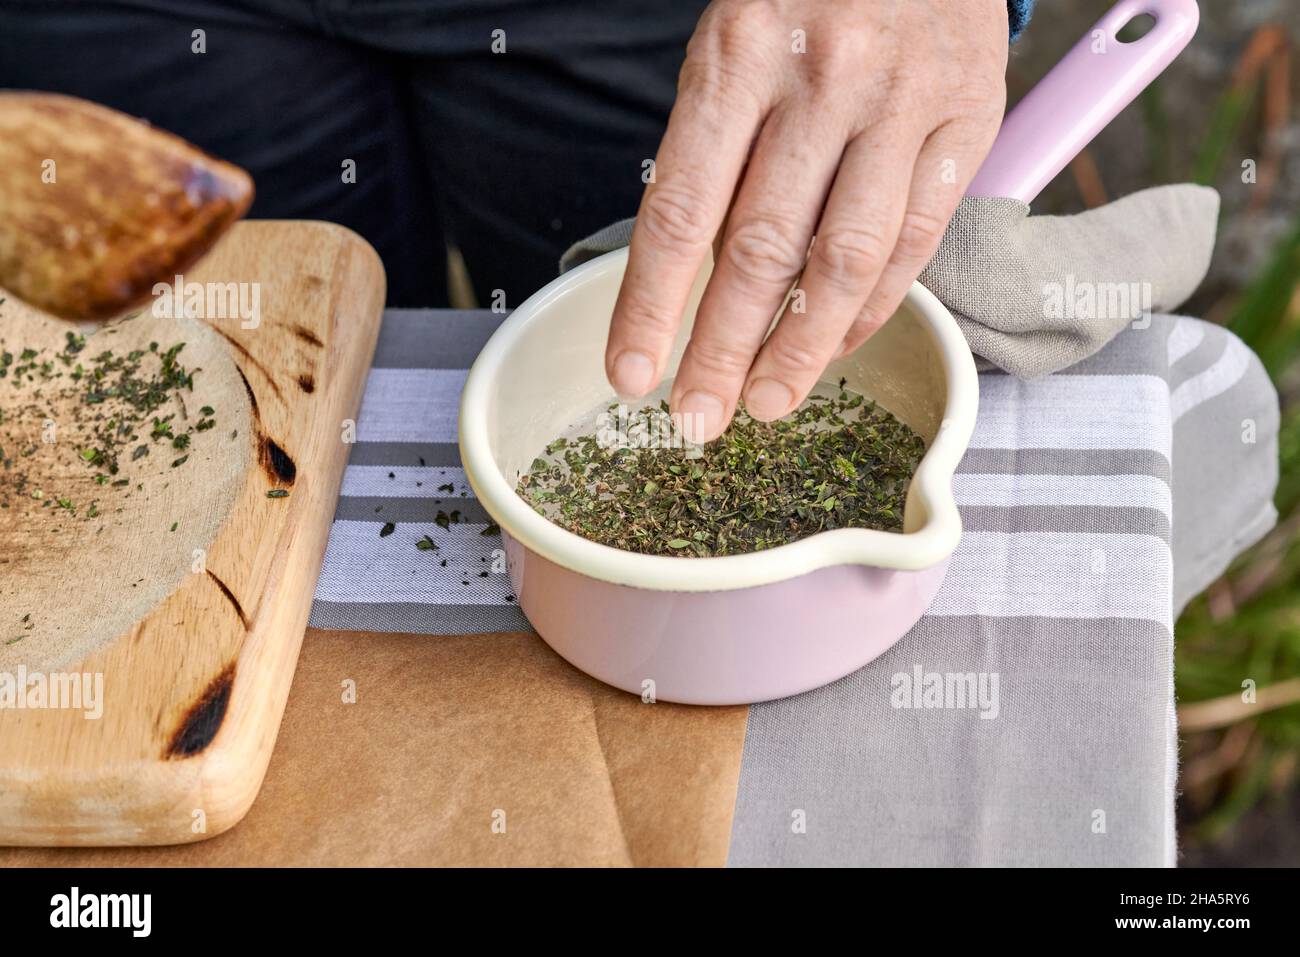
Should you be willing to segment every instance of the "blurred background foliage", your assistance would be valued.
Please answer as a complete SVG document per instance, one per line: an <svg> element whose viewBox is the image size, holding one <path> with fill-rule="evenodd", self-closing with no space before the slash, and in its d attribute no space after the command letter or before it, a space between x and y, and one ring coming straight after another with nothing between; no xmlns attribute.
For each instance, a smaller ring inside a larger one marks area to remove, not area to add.
<svg viewBox="0 0 1300 957"><path fill-rule="evenodd" d="M1176 680L1181 736L1179 818L1183 866L1300 864L1300 503L1300 125L1294 64L1300 32L1300 3L1295 0L1201 0L1201 24L1193 42L1143 96L1120 115L1034 204L1035 212L1070 213L1152 185L1189 180L1218 188L1222 197L1219 239L1210 273L1195 297L1178 311L1230 327L1260 356L1278 388L1281 402L1279 525L1186 609L1176 624ZM1111 6L1111 0L1038 0L1034 22L1013 50L1009 72L1009 102L1017 100ZM1255 704L1242 702L1242 683L1250 678L1258 688ZM1253 162L1254 183L1242 176L1245 162Z"/></svg>

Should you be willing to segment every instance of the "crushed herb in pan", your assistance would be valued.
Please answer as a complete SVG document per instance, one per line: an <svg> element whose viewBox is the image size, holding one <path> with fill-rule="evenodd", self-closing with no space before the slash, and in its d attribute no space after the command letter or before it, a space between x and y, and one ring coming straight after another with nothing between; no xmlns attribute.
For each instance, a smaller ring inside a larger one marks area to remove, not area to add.
<svg viewBox="0 0 1300 957"><path fill-rule="evenodd" d="M644 437L674 434L666 401L631 413L611 405L606 421L622 414L625 427L553 441L518 482L517 491L540 514L566 529L598 543L638 553L692 557L733 555L780 546L826 530L855 527L900 532L908 484L926 448L916 432L859 394L847 392L841 380L839 391L817 392L790 415L773 423L758 422L741 409L725 434L701 447L679 442L643 442Z"/></svg>

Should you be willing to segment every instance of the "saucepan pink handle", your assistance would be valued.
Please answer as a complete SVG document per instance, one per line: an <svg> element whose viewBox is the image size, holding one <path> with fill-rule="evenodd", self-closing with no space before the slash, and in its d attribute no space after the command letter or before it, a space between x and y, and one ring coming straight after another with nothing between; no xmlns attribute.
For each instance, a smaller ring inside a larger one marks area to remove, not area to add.
<svg viewBox="0 0 1300 957"><path fill-rule="evenodd" d="M1195 0L1120 0L1006 116L991 151L967 189L967 195L1010 197L1029 202L1125 107L1166 68L1193 37L1200 13ZM1156 23L1143 37L1125 44L1116 35L1135 16L1150 15Z"/></svg>

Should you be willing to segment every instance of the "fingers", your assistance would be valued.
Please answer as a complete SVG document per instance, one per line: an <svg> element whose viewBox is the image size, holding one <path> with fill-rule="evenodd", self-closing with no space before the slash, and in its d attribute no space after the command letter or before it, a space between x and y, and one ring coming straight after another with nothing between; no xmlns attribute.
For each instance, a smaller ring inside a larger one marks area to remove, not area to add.
<svg viewBox="0 0 1300 957"><path fill-rule="evenodd" d="M637 398L653 390L661 377L697 272L721 223L745 163L752 134L761 121L760 100L708 76L684 70L680 91L655 163L655 180L644 193L631 240L628 264L613 313L605 359L607 377L618 393Z"/></svg>
<svg viewBox="0 0 1300 957"><path fill-rule="evenodd" d="M682 417L683 429L693 441L707 441L722 433L734 413L744 381L776 314L804 263L813 232L842 154L845 131L826 128L810 110L789 109L770 117L762 130L728 221L718 260L702 300L688 345L674 381L671 405Z"/></svg>
<svg viewBox="0 0 1300 957"><path fill-rule="evenodd" d="M928 137L917 158L908 197L907 208L892 254L872 292L832 358L836 358L854 350L883 325L899 306L912 283L930 261L965 190L992 142L992 134L973 131L960 123L948 123L936 130Z"/></svg>
<svg viewBox="0 0 1300 957"><path fill-rule="evenodd" d="M889 23L922 45L891 43L892 31L848 30L830 13L806 32L822 41L817 46L785 46L788 25L766 5L714 0L692 38L676 104L657 159L656 178L643 197L607 343L605 372L618 392L631 398L647 395L662 378L694 281L733 199L734 207L673 388L672 405L691 438L704 442L722 433L742 395L751 414L766 421L789 413L804 399L833 357L863 340L891 314L936 247L960 196L997 129L1001 63L988 51L1006 47L993 16L972 34L965 25L945 31L923 18L893 18ZM801 288L773 330L769 324L802 269Z"/></svg>
<svg viewBox="0 0 1300 957"><path fill-rule="evenodd" d="M903 220L909 179L924 133L901 122L885 124L857 137L848 145L832 188L800 283L805 311L797 312L793 303L765 342L746 378L743 395L748 412L764 422L790 413L812 389L866 301L887 262Z"/></svg>

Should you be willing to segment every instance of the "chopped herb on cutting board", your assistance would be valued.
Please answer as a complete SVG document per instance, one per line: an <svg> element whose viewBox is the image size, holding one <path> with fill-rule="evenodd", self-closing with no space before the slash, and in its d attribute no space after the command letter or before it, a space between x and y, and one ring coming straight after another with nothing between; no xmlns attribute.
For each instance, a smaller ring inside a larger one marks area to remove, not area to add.
<svg viewBox="0 0 1300 957"><path fill-rule="evenodd" d="M164 348L157 342L129 351L96 348L100 341L67 331L62 349L0 343L0 507L9 508L21 502L36 501L41 507L88 520L97 518L107 505L97 497L86 497L84 481L52 478L47 456L37 454L51 446L74 448L86 480L109 494L121 494L132 482L118 476L124 467L149 456L155 447L182 453L169 461L172 469L186 465L193 434L213 427L216 410L206 405L191 425L183 397L192 391L195 372L180 363L184 341ZM81 493L42 486L48 481L65 481L82 489Z"/></svg>

